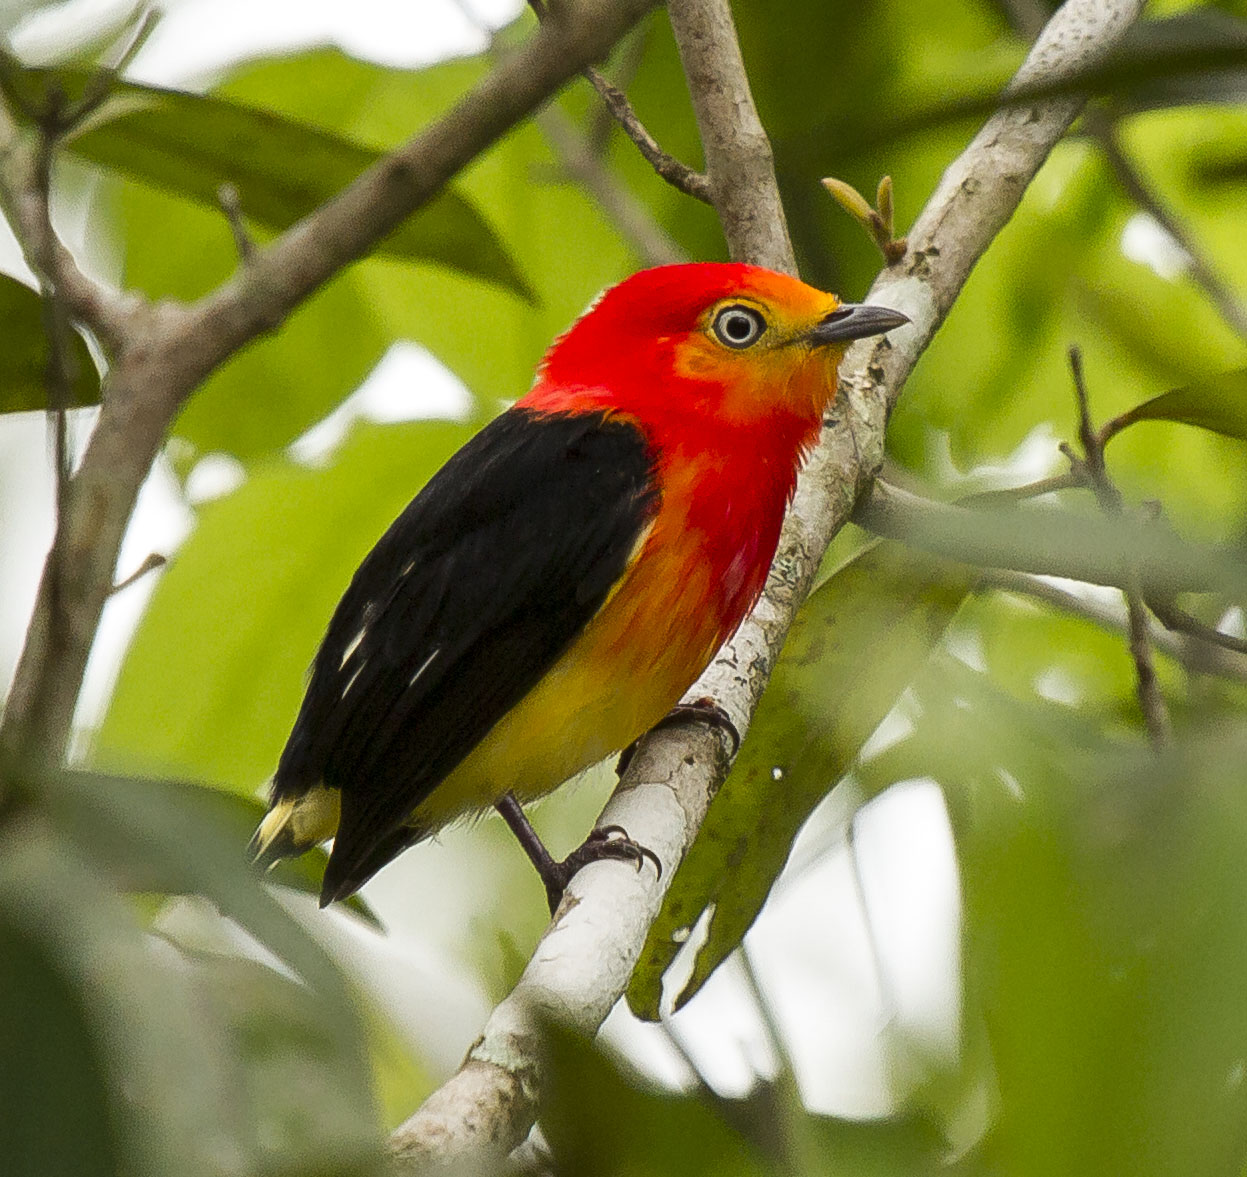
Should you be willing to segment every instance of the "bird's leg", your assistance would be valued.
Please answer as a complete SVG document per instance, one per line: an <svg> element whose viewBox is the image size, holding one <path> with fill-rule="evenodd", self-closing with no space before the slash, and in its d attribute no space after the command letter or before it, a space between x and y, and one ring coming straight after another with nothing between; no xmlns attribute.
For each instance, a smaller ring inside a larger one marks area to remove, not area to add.
<svg viewBox="0 0 1247 1177"><path fill-rule="evenodd" d="M653 731L689 720L698 720L725 732L731 741L729 759L735 757L741 742L740 734L728 713L710 697L703 697L688 703L682 703L675 706L649 730ZM631 762L639 743L639 739L630 744L621 752L616 768L617 775L622 778Z"/></svg>
<svg viewBox="0 0 1247 1177"><path fill-rule="evenodd" d="M517 838L545 885L550 912L553 916L572 877L584 866L594 861L613 860L634 862L639 871L646 858L652 861L661 878L662 864L652 851L632 841L622 827L610 826L594 829L582 845L561 861L554 860L523 812L522 808L512 793L508 792L494 804Z"/></svg>

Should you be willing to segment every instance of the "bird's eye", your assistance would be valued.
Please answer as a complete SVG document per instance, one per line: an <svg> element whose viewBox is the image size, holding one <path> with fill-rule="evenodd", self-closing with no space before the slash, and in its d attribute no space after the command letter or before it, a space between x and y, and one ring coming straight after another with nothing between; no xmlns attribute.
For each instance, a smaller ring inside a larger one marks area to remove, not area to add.
<svg viewBox="0 0 1247 1177"><path fill-rule="evenodd" d="M713 323L713 331L718 340L727 347L735 349L743 349L749 347L759 339L766 327L766 323L760 314L752 308L741 305L733 305L724 308L716 316Z"/></svg>

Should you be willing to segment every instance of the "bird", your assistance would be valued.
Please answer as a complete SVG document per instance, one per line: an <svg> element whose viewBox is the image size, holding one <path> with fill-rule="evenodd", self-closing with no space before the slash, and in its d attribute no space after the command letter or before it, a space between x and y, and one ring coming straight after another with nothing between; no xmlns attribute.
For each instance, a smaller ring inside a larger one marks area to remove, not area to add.
<svg viewBox="0 0 1247 1177"><path fill-rule="evenodd" d="M643 269L605 291L545 353L530 391L479 431L433 475L364 558L334 612L309 672L304 698L271 782L270 806L251 843L255 861L263 867L332 839L320 897L321 907L347 897L398 854L455 822L498 809L543 877L552 915L571 874L589 860L655 857L618 829L596 830L569 858L555 862L529 824L522 807L642 736L670 713L752 608L762 592L802 462L815 444L836 391L837 365L851 340L883 334L910 321L898 311L870 304L848 304L791 276L744 263L700 262ZM712 722L731 723L711 699L690 705Z"/></svg>

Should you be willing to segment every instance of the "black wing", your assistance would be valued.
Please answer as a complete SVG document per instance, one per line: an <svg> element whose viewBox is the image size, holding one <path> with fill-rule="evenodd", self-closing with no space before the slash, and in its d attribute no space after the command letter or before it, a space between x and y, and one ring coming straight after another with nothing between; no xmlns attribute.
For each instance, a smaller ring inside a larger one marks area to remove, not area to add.
<svg viewBox="0 0 1247 1177"><path fill-rule="evenodd" d="M306 696L273 780L273 800L301 794L321 781L342 791L341 818L325 880L323 902L347 894L412 840L402 823L425 797L541 678L598 609L623 571L658 502L650 452L640 431L628 421L602 414L549 415L513 408L489 424L447 462L401 514L361 564L337 609L315 659Z"/></svg>

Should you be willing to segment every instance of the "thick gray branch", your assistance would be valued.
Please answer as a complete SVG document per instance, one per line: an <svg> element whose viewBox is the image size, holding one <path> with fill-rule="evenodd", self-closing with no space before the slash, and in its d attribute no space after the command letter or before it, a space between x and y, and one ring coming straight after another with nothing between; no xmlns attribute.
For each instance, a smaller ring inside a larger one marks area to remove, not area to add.
<svg viewBox="0 0 1247 1177"><path fill-rule="evenodd" d="M554 1013L583 1032L593 1033L624 990L661 899L728 768L719 734L684 725L647 736L600 821L622 826L659 855L665 867L661 880L614 863L595 864L578 873L516 989L494 1012L465 1065L394 1136L395 1155L415 1166L459 1163L504 1153L525 1136L536 1113L539 1050L534 1011ZM757 608L692 692L714 695L744 730L822 555L880 466L886 413L976 262L1017 206L1025 189L1082 104L1077 98L1063 97L996 114L949 170L909 236L914 251L877 281L870 299L906 311L915 323L884 342L856 347L842 364L840 409L801 481L766 591ZM739 49L723 45L722 3L670 3L706 145L707 167L735 256L784 270L793 268L773 178L760 164L770 156L751 108L741 111ZM1104 58L1138 15L1142 0L1067 0L1035 45L1014 84L1063 77ZM735 105L746 128L737 136L725 108ZM757 221L758 198L771 206L772 224Z"/></svg>
<svg viewBox="0 0 1247 1177"><path fill-rule="evenodd" d="M703 143L710 192L733 258L794 275L797 270L774 171L771 147L754 105L728 0L669 0L668 9Z"/></svg>

